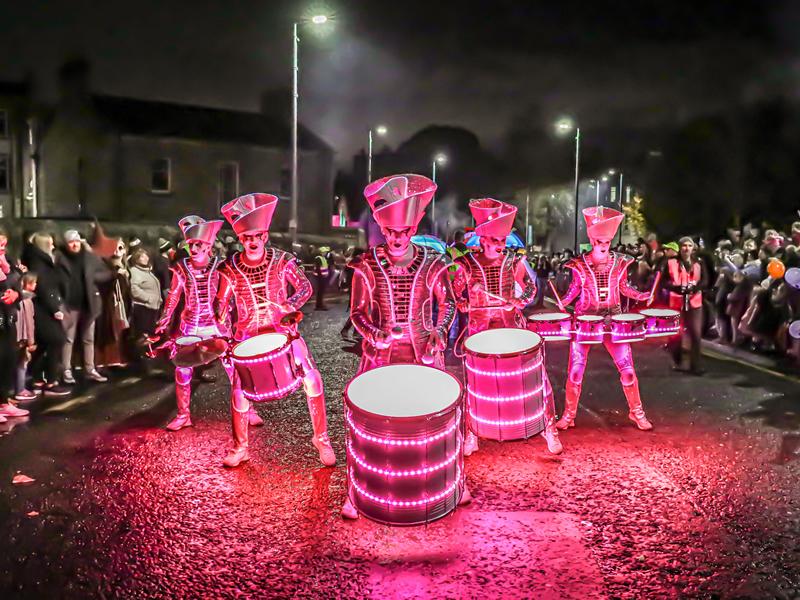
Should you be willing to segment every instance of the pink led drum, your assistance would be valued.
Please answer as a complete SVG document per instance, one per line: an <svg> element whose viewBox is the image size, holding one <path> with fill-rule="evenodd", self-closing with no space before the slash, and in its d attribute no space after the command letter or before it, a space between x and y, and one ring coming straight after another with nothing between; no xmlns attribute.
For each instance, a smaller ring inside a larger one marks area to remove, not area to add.
<svg viewBox="0 0 800 600"><path fill-rule="evenodd" d="M502 441L528 438L544 430L543 380L542 376L543 344L541 335L525 329L500 328L483 331L468 337L464 344L468 402L469 406L469 422L474 433L480 437Z"/></svg>
<svg viewBox="0 0 800 600"><path fill-rule="evenodd" d="M613 343L632 343L644 341L646 337L646 320L644 316L636 313L623 313L611 316L611 339Z"/></svg>
<svg viewBox="0 0 800 600"><path fill-rule="evenodd" d="M680 314L677 310L652 308L654 309L644 309L639 312L646 318L646 334L647 338L651 338L671 336L680 333Z"/></svg>
<svg viewBox="0 0 800 600"><path fill-rule="evenodd" d="M345 390L345 412L347 435L348 492L351 501L360 514L377 521L395 525L413 525L427 523L445 516L454 510L464 490L462 412L461 406L462 386L457 379L444 371L421 365L397 364L377 368L360 374L349 383Z"/></svg>
<svg viewBox="0 0 800 600"><path fill-rule="evenodd" d="M605 333L605 317L598 315L581 315L576 318L575 323L576 328L575 337L575 341L580 344L599 344L603 342L603 337Z"/></svg>
<svg viewBox="0 0 800 600"><path fill-rule="evenodd" d="M252 401L265 401L283 398L300 386L302 380L294 363L291 348L291 339L283 333L267 333L252 337L235 345L230 356L241 381L241 388L245 397Z"/></svg>
<svg viewBox="0 0 800 600"><path fill-rule="evenodd" d="M553 312L551 313L541 313L533 314L528 317L528 329L538 334L546 341L568 341L572 339L572 315L562 312Z"/></svg>

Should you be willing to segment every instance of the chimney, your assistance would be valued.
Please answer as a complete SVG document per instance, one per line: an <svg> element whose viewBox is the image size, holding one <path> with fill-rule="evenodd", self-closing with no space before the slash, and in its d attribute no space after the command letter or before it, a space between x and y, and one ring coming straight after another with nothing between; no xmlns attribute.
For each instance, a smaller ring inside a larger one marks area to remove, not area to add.
<svg viewBox="0 0 800 600"><path fill-rule="evenodd" d="M58 78L60 98L61 103L70 106L80 106L88 101L90 92L90 76L91 68L89 63L86 59L78 58L65 62L60 68L58 72Z"/></svg>

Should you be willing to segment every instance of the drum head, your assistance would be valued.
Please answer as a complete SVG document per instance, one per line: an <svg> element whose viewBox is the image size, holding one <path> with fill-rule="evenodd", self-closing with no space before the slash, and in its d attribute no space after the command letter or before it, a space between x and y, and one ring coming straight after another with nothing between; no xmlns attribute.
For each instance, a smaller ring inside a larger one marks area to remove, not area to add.
<svg viewBox="0 0 800 600"><path fill-rule="evenodd" d="M624 322L639 321L644 320L644 316L640 314L636 313L623 313L616 315L612 316L612 321Z"/></svg>
<svg viewBox="0 0 800 600"><path fill-rule="evenodd" d="M175 344L178 346L188 346L201 342L202 338L198 336L193 336L181 336L175 339Z"/></svg>
<svg viewBox="0 0 800 600"><path fill-rule="evenodd" d="M577 317L577 321L590 322L594 322L603 321L605 317L598 315L582 315Z"/></svg>
<svg viewBox="0 0 800 600"><path fill-rule="evenodd" d="M475 354L496 356L513 355L532 350L541 344L542 338L536 333L525 329L507 328L501 328L483 331L468 337L463 345L467 351Z"/></svg>
<svg viewBox="0 0 800 600"><path fill-rule="evenodd" d="M537 313L529 316L528 319L531 321L540 321L551 322L564 320L570 318L570 315L568 313L558 312L553 312L549 313Z"/></svg>
<svg viewBox="0 0 800 600"><path fill-rule="evenodd" d="M678 311L670 309L644 309L639 312L643 315L650 317L673 317L679 315Z"/></svg>
<svg viewBox="0 0 800 600"><path fill-rule="evenodd" d="M461 396L461 385L455 377L443 371L422 365L400 364L381 367L368 371L357 376L347 385L345 396L353 407L372 414L388 417L419 417L438 413L453 406Z"/></svg>
<svg viewBox="0 0 800 600"><path fill-rule="evenodd" d="M233 350L233 356L236 358L250 358L270 353L284 346L288 340L287 335L280 333L268 333L258 335L243 341L236 345Z"/></svg>

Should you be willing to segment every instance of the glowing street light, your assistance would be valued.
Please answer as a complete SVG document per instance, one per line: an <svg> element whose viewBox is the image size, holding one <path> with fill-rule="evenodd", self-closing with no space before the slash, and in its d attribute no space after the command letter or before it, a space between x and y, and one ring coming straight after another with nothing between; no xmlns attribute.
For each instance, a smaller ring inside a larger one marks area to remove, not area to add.
<svg viewBox="0 0 800 600"><path fill-rule="evenodd" d="M580 129L571 117L561 117L554 125L556 134L560 136L568 136L574 129L575 133L575 167L574 190L574 250L577 255L578 249L578 223L579 201L579 169L580 147Z"/></svg>
<svg viewBox="0 0 800 600"><path fill-rule="evenodd" d="M289 225L291 239L293 247L297 242L299 185L298 178L298 112L299 90L299 45L298 22L294 22L293 27L293 80L291 136L292 154L291 177L291 213ZM319 26L327 23L330 19L324 15L314 15L309 19L310 23Z"/></svg>
<svg viewBox="0 0 800 600"><path fill-rule="evenodd" d="M367 183L371 183L372 179L373 144L373 128L370 127L368 137L368 151L367 174ZM388 133L387 127L383 125L379 125L374 128L374 134L383 137Z"/></svg>

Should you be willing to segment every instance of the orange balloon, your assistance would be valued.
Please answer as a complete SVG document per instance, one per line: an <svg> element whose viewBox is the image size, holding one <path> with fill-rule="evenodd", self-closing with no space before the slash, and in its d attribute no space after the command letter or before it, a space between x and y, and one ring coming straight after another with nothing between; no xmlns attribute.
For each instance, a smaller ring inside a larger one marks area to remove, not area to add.
<svg viewBox="0 0 800 600"><path fill-rule="evenodd" d="M773 258L769 263L767 269L768 274L774 279L779 279L783 277L785 273L785 266L781 260Z"/></svg>

